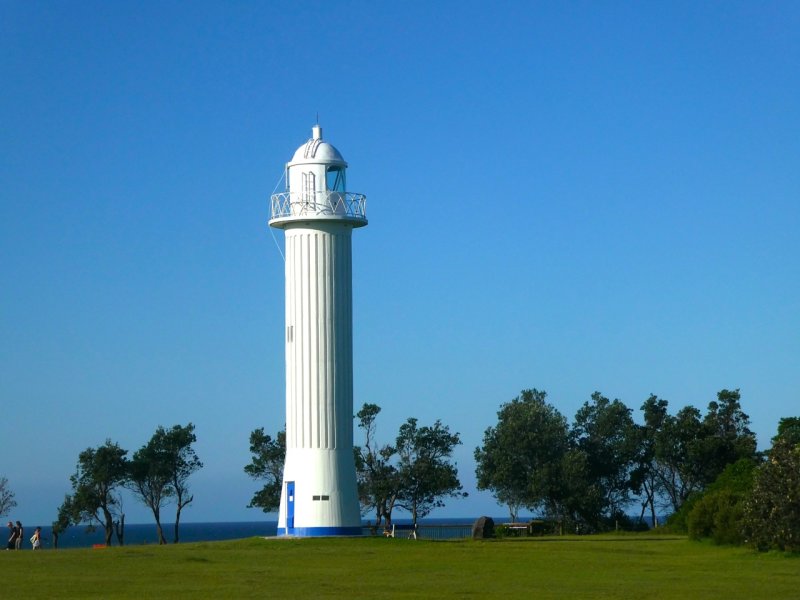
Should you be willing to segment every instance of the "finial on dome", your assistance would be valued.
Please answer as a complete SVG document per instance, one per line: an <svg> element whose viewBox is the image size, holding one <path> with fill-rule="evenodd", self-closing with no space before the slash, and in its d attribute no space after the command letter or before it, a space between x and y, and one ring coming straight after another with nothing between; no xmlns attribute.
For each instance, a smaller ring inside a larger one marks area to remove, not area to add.
<svg viewBox="0 0 800 600"><path fill-rule="evenodd" d="M312 139L317 140L321 140L322 138L322 129L320 125L316 123L316 125L312 127Z"/></svg>

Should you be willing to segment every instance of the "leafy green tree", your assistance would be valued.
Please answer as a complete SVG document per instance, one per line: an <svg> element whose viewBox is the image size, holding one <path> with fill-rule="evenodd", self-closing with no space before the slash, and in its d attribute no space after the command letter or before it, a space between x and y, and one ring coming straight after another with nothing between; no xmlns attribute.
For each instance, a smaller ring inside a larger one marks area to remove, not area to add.
<svg viewBox="0 0 800 600"><path fill-rule="evenodd" d="M699 410L692 406L685 406L675 415L664 415L660 428L655 432L655 454L657 473L660 487L673 511L677 512L690 495L702 489L704 480L703 455L698 445L704 434Z"/></svg>
<svg viewBox="0 0 800 600"><path fill-rule="evenodd" d="M636 465L638 450L638 435L631 416L631 410L619 400L612 401L596 392L592 394L591 402L586 402L577 412L571 432L571 437L576 448L584 452L587 460L587 474L589 483L599 490L602 496L601 515L596 515L591 519L586 515L590 525L599 526L599 518L603 515L610 519L623 514L624 508L629 503L632 486L632 473Z"/></svg>
<svg viewBox="0 0 800 600"><path fill-rule="evenodd" d="M72 518L76 511L74 509L72 505L72 497L69 495L65 495L64 501L58 510L56 520L52 522L52 527L53 543L54 549L58 549L58 541L59 537L72 523Z"/></svg>
<svg viewBox="0 0 800 600"><path fill-rule="evenodd" d="M757 456L755 436L749 428L749 418L741 409L739 390L721 390L717 395L717 400L710 402L705 417L694 406L686 406L673 416L668 414L666 401L658 400L653 396L642 407L645 417L646 438L653 447L645 452L651 452L654 459L645 470L648 474L654 475L657 494L665 497L674 514L678 515L682 507L691 496L700 492L717 479L726 467L742 459L756 460Z"/></svg>
<svg viewBox="0 0 800 600"><path fill-rule="evenodd" d="M189 483L189 477L204 466L195 452L193 445L196 441L195 426L190 422L186 426L176 425L169 429L158 428L154 437L155 446L158 450L157 457L163 459L166 469L170 476L170 492L176 506L176 514L174 528L174 543L179 543L179 527L182 510L192 502L194 497L190 492Z"/></svg>
<svg viewBox="0 0 800 600"><path fill-rule="evenodd" d="M481 490L490 490L497 501L507 506L512 522L517 520L520 509L524 507L532 510L543 509L548 505L552 507L561 491L559 479L561 472L561 462L569 449L567 419L546 401L546 392L532 389L522 391L519 396L501 406L497 414L497 424L485 430L482 446L475 449L477 487Z"/></svg>
<svg viewBox="0 0 800 600"><path fill-rule="evenodd" d="M364 431L365 441L363 448L358 446L354 448L360 501L363 511L375 510L377 528L384 520L387 527L391 526L393 509L399 495L399 478L397 469L391 462L396 453L394 447L387 445L379 446L375 440L376 426L376 418L382 409L377 405L365 403L356 415L359 419L358 426Z"/></svg>
<svg viewBox="0 0 800 600"><path fill-rule="evenodd" d="M399 481L399 493L397 504L406 510L411 514L413 526L416 526L418 519L428 515L433 508L444 506L443 497L466 497L458 478L456 465L450 463L450 458L455 447L461 443L459 433L450 433L449 428L437 420L432 427L418 427L416 418L409 418L400 428L395 445L399 460L397 468Z"/></svg>
<svg viewBox="0 0 800 600"><path fill-rule="evenodd" d="M768 459L759 468L756 474L752 493L745 507L745 528L749 544L760 550L776 549L781 551L800 552L800 445L794 444L788 439L779 437L770 451Z"/></svg>
<svg viewBox="0 0 800 600"><path fill-rule="evenodd" d="M599 526L604 508L604 493L597 481L592 480L590 472L590 460L586 451L573 446L565 454L558 467L557 488L547 500L545 507L546 515L560 523L562 530L565 526L568 531L580 531L585 532Z"/></svg>
<svg viewBox="0 0 800 600"><path fill-rule="evenodd" d="M275 439L265 433L263 428L258 428L250 434L250 451L253 456L250 464L244 466L244 471L255 480L266 480L265 485L255 493L247 508L261 508L265 513L274 512L279 510L282 487L282 479L286 452L285 431L279 431Z"/></svg>
<svg viewBox="0 0 800 600"><path fill-rule="evenodd" d="M741 459L756 459L756 439L754 434L749 428L749 416L742 411L739 390L730 390L724 389L717 393L717 400L709 403L707 413L703 420L704 431L699 446L701 461L702 485L709 485L730 465Z"/></svg>
<svg viewBox="0 0 800 600"><path fill-rule="evenodd" d="M69 521L75 524L83 522L100 524L104 528L105 544L110 547L114 528L114 517L120 504L117 490L125 484L129 475L127 452L109 439L103 445L96 448L88 448L79 454L76 472L70 479L74 491L61 507L69 511Z"/></svg>
<svg viewBox="0 0 800 600"><path fill-rule="evenodd" d="M172 461L165 443L166 431L160 427L148 442L135 452L130 463L130 477L128 486L138 498L143 503L150 508L155 520L159 544L167 544L161 523L161 509L173 493L171 485L172 477L170 466Z"/></svg>
<svg viewBox="0 0 800 600"><path fill-rule="evenodd" d="M778 427L778 433L773 439L773 444L782 439L791 445L797 446L796 445L800 444L800 417L786 417L780 419Z"/></svg>
<svg viewBox="0 0 800 600"><path fill-rule="evenodd" d="M645 513L649 508L652 525L658 527L657 504L663 488L656 459L656 437L663 427L668 415L667 411L668 403L665 399L660 399L655 395L651 395L641 407L644 417L644 425L635 427L638 436L636 463L631 474L632 489L639 495L641 502L641 512L639 518L639 523L643 522Z"/></svg>
<svg viewBox="0 0 800 600"><path fill-rule="evenodd" d="M15 494L10 488L7 477L0 476L0 517L7 515L17 504L15 500Z"/></svg>

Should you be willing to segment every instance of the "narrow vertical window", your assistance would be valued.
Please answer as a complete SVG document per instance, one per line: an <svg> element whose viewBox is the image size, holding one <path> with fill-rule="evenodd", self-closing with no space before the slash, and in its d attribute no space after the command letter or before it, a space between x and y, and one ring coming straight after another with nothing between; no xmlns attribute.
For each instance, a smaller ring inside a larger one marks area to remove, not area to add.
<svg viewBox="0 0 800 600"><path fill-rule="evenodd" d="M302 173L304 203L311 203L315 202L316 182L314 172Z"/></svg>

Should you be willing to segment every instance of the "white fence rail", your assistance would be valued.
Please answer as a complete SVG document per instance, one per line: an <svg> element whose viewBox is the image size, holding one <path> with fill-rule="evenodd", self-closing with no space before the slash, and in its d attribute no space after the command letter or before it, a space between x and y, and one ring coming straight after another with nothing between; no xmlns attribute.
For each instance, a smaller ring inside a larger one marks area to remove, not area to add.
<svg viewBox="0 0 800 600"><path fill-rule="evenodd" d="M292 217L313 216L347 217L366 220L366 196L358 193L329 191L320 191L316 192L284 192L271 195L271 219Z"/></svg>

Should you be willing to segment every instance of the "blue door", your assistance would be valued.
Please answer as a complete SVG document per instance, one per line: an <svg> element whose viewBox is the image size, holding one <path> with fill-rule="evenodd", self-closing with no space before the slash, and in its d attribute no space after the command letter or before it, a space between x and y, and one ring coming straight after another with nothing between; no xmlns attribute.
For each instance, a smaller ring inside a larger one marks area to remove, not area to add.
<svg viewBox="0 0 800 600"><path fill-rule="evenodd" d="M287 514L286 525L287 529L294 529L294 517L295 513L294 509L295 505L295 481L291 481L286 483L287 487Z"/></svg>

